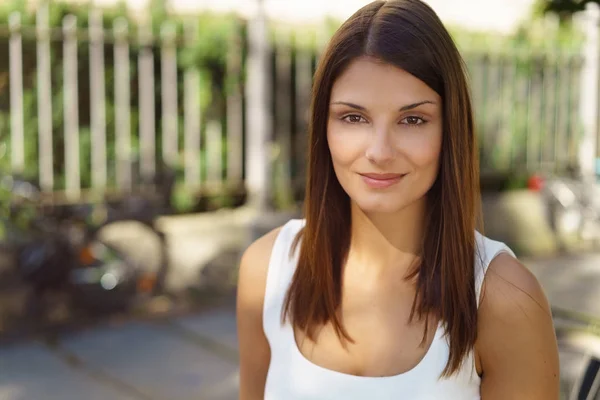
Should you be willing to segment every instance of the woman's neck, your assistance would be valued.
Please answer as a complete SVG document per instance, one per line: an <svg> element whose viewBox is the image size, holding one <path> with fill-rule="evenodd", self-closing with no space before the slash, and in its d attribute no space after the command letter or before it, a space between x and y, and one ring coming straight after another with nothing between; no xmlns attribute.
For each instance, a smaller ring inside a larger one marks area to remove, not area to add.
<svg viewBox="0 0 600 400"><path fill-rule="evenodd" d="M349 259L364 265L368 264L373 268L383 269L393 265L406 265L406 261L413 262L420 254L424 228L426 201L423 199L414 203L395 214L365 213L353 203L351 207L352 232Z"/></svg>

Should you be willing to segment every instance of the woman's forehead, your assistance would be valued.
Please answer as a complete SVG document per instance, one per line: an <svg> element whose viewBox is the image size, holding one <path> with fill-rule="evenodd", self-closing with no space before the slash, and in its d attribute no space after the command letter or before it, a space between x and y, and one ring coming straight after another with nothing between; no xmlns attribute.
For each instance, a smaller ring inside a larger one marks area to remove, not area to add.
<svg viewBox="0 0 600 400"><path fill-rule="evenodd" d="M398 67L369 57L360 57L350 63L343 73L336 79L332 87L331 102L350 102L354 104L375 103L394 103L399 106L425 101L437 104L442 103L439 95L425 83L413 75Z"/></svg>

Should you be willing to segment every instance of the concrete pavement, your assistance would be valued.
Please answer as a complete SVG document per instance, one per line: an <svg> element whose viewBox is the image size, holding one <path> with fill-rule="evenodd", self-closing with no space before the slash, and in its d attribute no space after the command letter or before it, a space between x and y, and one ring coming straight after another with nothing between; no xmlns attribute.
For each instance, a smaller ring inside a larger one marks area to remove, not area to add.
<svg viewBox="0 0 600 400"><path fill-rule="evenodd" d="M600 320L600 253L592 254L569 255L555 258L531 260L523 259L523 263L535 274L543 287L552 306L569 311L589 315Z"/></svg>
<svg viewBox="0 0 600 400"><path fill-rule="evenodd" d="M66 336L51 346L38 343L26 343L0 349L0 400L93 400L97 399L126 400L237 400L237 377L235 316L233 308L227 307L196 315L159 323L143 322L131 322L118 326L110 326Z"/></svg>

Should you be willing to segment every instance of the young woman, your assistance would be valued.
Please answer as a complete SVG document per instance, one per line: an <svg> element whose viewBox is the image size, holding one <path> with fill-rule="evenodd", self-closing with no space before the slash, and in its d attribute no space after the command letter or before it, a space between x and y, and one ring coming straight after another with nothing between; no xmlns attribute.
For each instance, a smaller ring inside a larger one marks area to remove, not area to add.
<svg viewBox="0 0 600 400"><path fill-rule="evenodd" d="M433 10L419 0L374 1L357 12L334 34L315 75L311 111L305 220L293 220L258 240L247 249L241 261L238 296L238 327L240 350L240 399L342 399L547 400L558 399L559 382L558 352L549 305L536 279L504 244L488 239L476 231L479 220L478 156L469 91L463 63L454 43Z"/></svg>

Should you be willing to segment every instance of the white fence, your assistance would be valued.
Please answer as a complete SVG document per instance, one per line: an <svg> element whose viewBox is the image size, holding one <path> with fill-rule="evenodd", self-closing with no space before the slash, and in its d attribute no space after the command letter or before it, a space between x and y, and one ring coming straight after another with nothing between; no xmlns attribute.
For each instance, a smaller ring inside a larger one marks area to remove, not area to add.
<svg viewBox="0 0 600 400"><path fill-rule="evenodd" d="M228 82L234 84L228 88L227 100L226 133L220 120L202 121L200 69L192 65L181 72L177 54L177 49L194 43L197 26L190 23L183 39L177 36L173 24L167 23L162 26L160 37L154 37L149 26L142 25L133 40L126 19L116 19L112 33L103 30L102 15L97 11L90 12L87 32L78 31L76 17L69 15L64 18L61 32L50 29L48 23L48 6L38 9L35 30L21 26L21 15L15 12L10 18L10 47L8 56L10 61L10 156L12 173L21 173L25 168L25 126L32 122L24 120L23 73L23 37L35 37L36 45L38 158L26 161L37 164L40 187L49 193L57 189L56 176L62 172L56 170L56 143L53 113L53 95L62 92L63 96L64 160L64 191L70 199L78 199L84 190L105 191L110 185L109 173L113 173L115 190L132 191L137 174L143 180L150 180L162 163L174 168L180 164L186 186L191 189L228 184L241 184L243 176L243 123L240 49L232 48L228 69ZM114 133L107 134L107 84L105 51L108 47L113 49L113 75ZM90 140L86 153L92 158L88 161L83 159L79 115L82 94L88 95ZM52 87L51 44L57 40L62 41L62 87ZM132 94L131 69L137 67L138 129L132 125ZM78 72L82 62L89 62L89 93L83 93L79 86ZM84 161L89 165L91 177L90 188L82 187L81 166ZM115 158L112 166L107 153L107 143L114 139ZM154 68L156 61L160 61L160 87L156 87ZM89 55L85 57L78 53L81 42L87 43ZM130 46L140 46L132 66ZM139 154L133 154L132 141L139 142ZM156 114L157 99L161 105L159 120ZM159 128L162 142L158 152L157 140ZM222 157L224 143L228 143L226 156ZM177 104L182 97L184 104ZM158 120L163 126L155 126Z"/></svg>
<svg viewBox="0 0 600 400"><path fill-rule="evenodd" d="M13 14L5 34L9 36L10 144L11 173L19 173L32 166L43 190L50 193L64 192L69 200L79 200L86 192L101 193L113 189L123 193L133 190L139 182L149 180L163 164L180 171L182 184L193 191L245 188L257 204L264 205L276 197L280 202L289 203L301 192L304 183L307 117L312 77L316 60L327 36L315 34L316 46L297 46L296 39L307 33L278 28L272 42L265 18L248 22L246 40L235 34L228 43L221 116L203 116L207 80L202 80L200 67L194 61L182 67L180 50L197 44L198 21L187 24L182 35L171 22L160 26L160 35L153 35L149 25L143 25L133 32L125 19L115 19L112 30L105 30L102 15L97 9L90 12L86 31L77 28L78 22L72 14L65 17L60 30L49 28L48 6L38 9L35 28L21 26L21 15ZM579 89L586 86L580 75L587 58L577 55L495 54L463 49L472 80L476 117L485 167L495 169L554 170L579 159L578 146L582 131ZM34 64L36 85L24 81L24 40L34 41L36 52ZM24 88L36 86L37 120L26 118ZM61 77L59 87L53 68L51 46L61 45ZM26 154L26 140L37 140L36 158ZM89 92L82 89L81 70L85 63L89 84ZM56 107L62 107L61 132L56 133ZM83 128L80 112L90 113ZM56 93L63 95L60 104L56 105ZM33 136L26 136L27 127L34 132ZM89 130L89 136L82 135L82 129ZM108 99L115 109L107 109ZM81 104L89 104L89 110L82 108Z"/></svg>

